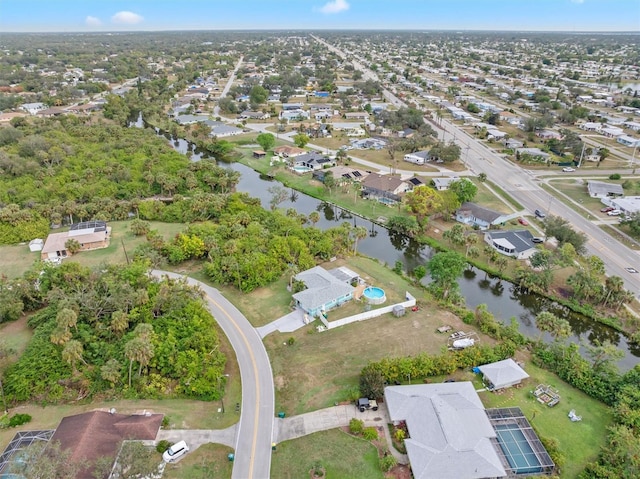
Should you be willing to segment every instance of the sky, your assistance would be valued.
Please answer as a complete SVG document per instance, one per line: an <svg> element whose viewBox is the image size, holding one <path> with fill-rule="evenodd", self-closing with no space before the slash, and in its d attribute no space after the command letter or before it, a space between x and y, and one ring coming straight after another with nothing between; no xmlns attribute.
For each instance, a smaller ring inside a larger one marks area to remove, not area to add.
<svg viewBox="0 0 640 479"><path fill-rule="evenodd" d="M640 32L640 0L0 0L0 32L38 32L193 30L278 29L396 29L419 30L500 30L525 31L627 31Z"/></svg>

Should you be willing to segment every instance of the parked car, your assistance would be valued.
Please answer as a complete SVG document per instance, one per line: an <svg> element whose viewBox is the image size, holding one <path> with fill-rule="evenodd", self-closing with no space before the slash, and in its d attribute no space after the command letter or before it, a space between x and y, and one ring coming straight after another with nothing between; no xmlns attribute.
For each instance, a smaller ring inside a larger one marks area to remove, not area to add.
<svg viewBox="0 0 640 479"><path fill-rule="evenodd" d="M576 169L571 167L565 167L561 170L564 172L572 172L576 171Z"/></svg>
<svg viewBox="0 0 640 479"><path fill-rule="evenodd" d="M525 219L521 217L522 218L518 218L518 223L524 226L528 226L529 224Z"/></svg>
<svg viewBox="0 0 640 479"><path fill-rule="evenodd" d="M609 206L607 207L605 207L600 210L603 213L607 213L614 210L616 208Z"/></svg>
<svg viewBox="0 0 640 479"><path fill-rule="evenodd" d="M377 401L373 400L374 399L363 398L359 398L356 404L360 412L364 412L367 409L373 409L371 410L376 411L378 410L378 406Z"/></svg>
<svg viewBox="0 0 640 479"><path fill-rule="evenodd" d="M536 209L535 212L534 211L536 217L541 218L545 218L546 216L546 215L542 210Z"/></svg>
<svg viewBox="0 0 640 479"><path fill-rule="evenodd" d="M544 239L540 237L534 237L531 239L532 243L541 244L539 243L544 243Z"/></svg>
<svg viewBox="0 0 640 479"><path fill-rule="evenodd" d="M607 215L610 216L620 216L622 213L622 211L617 209L613 209L613 210L607 212Z"/></svg>
<svg viewBox="0 0 640 479"><path fill-rule="evenodd" d="M175 461L179 458L186 454L189 450L189 448L185 441L180 441L168 448L163 454L163 461L166 463L170 463Z"/></svg>

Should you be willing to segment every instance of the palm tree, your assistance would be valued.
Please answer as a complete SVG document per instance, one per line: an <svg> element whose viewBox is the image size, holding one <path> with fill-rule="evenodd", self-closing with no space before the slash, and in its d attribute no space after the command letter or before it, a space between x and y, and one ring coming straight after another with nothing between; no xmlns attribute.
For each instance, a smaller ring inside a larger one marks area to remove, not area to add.
<svg viewBox="0 0 640 479"><path fill-rule="evenodd" d="M114 311L112 314L110 328L115 335L120 335L126 331L129 325L129 322L127 313L123 311Z"/></svg>
<svg viewBox="0 0 640 479"><path fill-rule="evenodd" d="M465 254L465 257L468 257L469 255L470 248L477 244L479 239L477 235L472 233L473 234L468 234L465 239L465 242L467 246Z"/></svg>
<svg viewBox="0 0 640 479"><path fill-rule="evenodd" d="M63 330L67 330L72 327L77 330L77 321L78 317L75 311L69 308L63 308L57 313L56 318L57 326Z"/></svg>
<svg viewBox="0 0 640 479"><path fill-rule="evenodd" d="M358 254L357 253L357 248L358 242L360 239L364 239L368 235L368 231L365 227L361 226L356 226L353 231L354 235L354 255Z"/></svg>
<svg viewBox="0 0 640 479"><path fill-rule="evenodd" d="M555 342L559 339L568 337L571 333L571 328L570 324L566 319L558 317L552 313L547 311L539 313L535 319L536 327L541 331L539 339L540 341L544 332L547 332L554 337Z"/></svg>
<svg viewBox="0 0 640 479"><path fill-rule="evenodd" d="M82 356L83 354L83 347L79 340L69 340L65 345L62 352L62 358L72 366L73 375L77 372L76 367L77 360L86 364Z"/></svg>
<svg viewBox="0 0 640 479"><path fill-rule="evenodd" d="M309 217L308 217L314 227L316 224L320 219L320 214L316 211L314 211L309 214Z"/></svg>

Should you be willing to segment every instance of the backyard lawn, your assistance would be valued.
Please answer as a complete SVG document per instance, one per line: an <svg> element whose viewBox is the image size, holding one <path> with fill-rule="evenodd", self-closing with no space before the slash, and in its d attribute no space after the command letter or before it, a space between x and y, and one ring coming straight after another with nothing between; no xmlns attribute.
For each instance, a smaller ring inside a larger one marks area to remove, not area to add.
<svg viewBox="0 0 640 479"><path fill-rule="evenodd" d="M73 256L71 260L90 267L94 267L104 263L126 263L125 249L130 258L135 248L146 241L145 236L134 236L129 229L130 221L114 221L107 224L112 227L112 233L110 244L107 248L90 251L83 251ZM40 257L40 252L30 252L27 244L22 245L6 245L0 246L0 274L5 274L9 279L19 277L33 265ZM187 227L182 223L166 223L151 221L151 229L157 229L165 239L170 239L176 234ZM60 232L65 230L61 229L51 232Z"/></svg>
<svg viewBox="0 0 640 479"><path fill-rule="evenodd" d="M595 460L601 446L605 445L606 430L612 420L612 415L608 407L562 381L551 372L539 368L528 362L525 368L530 377L520 389L509 388L502 396L486 391L479 394L486 408L519 407L527 418L542 437L556 440L560 451L566 460L560 477L575 479L588 462ZM550 408L539 403L530 393L539 384L550 385L559 392L561 399L558 405ZM572 409L583 418L581 422L571 422L567 415ZM480 381L475 377L476 384L480 386Z"/></svg>
<svg viewBox="0 0 640 479"><path fill-rule="evenodd" d="M377 450L372 444L364 440L351 436L339 429L335 429L316 433L293 440L278 444L277 450L272 457L271 477L275 479L297 479L310 477L310 470L318 464L326 470L326 479L383 479L384 476L379 467Z"/></svg>
<svg viewBox="0 0 640 479"><path fill-rule="evenodd" d="M315 330L316 322L293 333L273 333L265 337L264 341L271 359L276 390L276 408L292 415L315 410L349 400L358 395L357 391L360 371L370 361L376 361L389 356L406 356L425 352L436 354L447 348L447 336L435 332L436 328L445 325L450 325L456 330L472 330L452 313L427 304L420 300L424 295L399 276L376 262L363 258L351 258L346 265L356 271L365 271L371 284L382 286L387 291L409 291L419 300L420 310L416 312L408 311L405 316L397 318L390 314L319 333ZM340 314L338 309L329 312L329 319L337 319ZM495 344L491 338L480 335L482 343ZM294 344L289 344L291 337Z"/></svg>

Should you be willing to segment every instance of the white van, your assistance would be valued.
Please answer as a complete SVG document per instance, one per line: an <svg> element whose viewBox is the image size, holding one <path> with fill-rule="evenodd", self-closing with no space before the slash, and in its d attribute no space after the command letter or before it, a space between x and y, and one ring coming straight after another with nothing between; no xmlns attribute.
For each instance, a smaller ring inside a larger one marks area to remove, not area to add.
<svg viewBox="0 0 640 479"><path fill-rule="evenodd" d="M170 447L164 452L162 457L164 462L169 463L176 461L177 459L181 457L189 451L189 448L185 441L180 441Z"/></svg>

